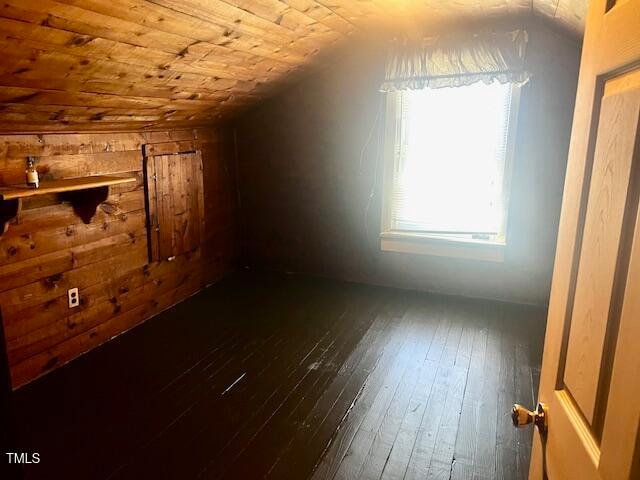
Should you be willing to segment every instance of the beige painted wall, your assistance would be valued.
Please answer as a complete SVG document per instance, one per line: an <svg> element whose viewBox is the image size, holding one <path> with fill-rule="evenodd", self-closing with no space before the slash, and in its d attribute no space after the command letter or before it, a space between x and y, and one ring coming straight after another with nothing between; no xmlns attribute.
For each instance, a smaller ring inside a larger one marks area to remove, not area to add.
<svg viewBox="0 0 640 480"><path fill-rule="evenodd" d="M384 115L384 95L378 92L384 68L384 49L377 41L367 40L336 56L332 67L309 76L280 95L250 111L237 123L237 142L242 234L245 261L248 266L319 275L406 288L530 303L545 304L548 299L579 62L579 43L533 21L528 27L530 35L526 62L534 77L522 90L508 228L508 244L503 263L385 252L379 249L382 172L381 161Z"/></svg>

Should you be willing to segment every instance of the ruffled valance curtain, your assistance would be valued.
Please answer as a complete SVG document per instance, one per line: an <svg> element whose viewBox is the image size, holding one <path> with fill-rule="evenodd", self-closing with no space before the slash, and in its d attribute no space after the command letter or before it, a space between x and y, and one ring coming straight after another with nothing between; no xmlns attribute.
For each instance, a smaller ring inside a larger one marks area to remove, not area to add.
<svg viewBox="0 0 640 480"><path fill-rule="evenodd" d="M469 85L480 81L490 83L496 80L502 83L524 84L530 77L525 67L525 53L528 36L525 30L517 30L509 32L486 32L474 34L460 34L423 39L421 42L397 41L390 50L386 67L385 80L381 87L381 91L386 92L411 89L453 87Z"/></svg>

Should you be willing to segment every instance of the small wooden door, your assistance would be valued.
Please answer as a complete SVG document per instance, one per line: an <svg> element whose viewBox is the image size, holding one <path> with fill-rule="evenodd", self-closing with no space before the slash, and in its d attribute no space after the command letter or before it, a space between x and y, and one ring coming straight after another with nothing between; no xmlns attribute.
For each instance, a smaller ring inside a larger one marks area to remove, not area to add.
<svg viewBox="0 0 640 480"><path fill-rule="evenodd" d="M195 249L200 245L203 232L204 204L202 178L202 160L199 150L190 152L146 156L146 175L147 179L150 250L150 256L153 261L172 259L176 256Z"/></svg>
<svg viewBox="0 0 640 480"><path fill-rule="evenodd" d="M539 398L547 407L548 432L535 436L529 479L540 480L546 474L550 480L609 480L640 479L640 224L638 205L640 190L640 0L592 0L588 14L553 279L543 360Z"/></svg>

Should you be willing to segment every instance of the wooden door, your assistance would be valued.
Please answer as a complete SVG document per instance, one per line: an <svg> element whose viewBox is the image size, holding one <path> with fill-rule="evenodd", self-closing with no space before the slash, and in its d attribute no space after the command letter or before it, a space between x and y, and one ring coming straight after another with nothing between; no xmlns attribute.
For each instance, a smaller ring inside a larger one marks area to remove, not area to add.
<svg viewBox="0 0 640 480"><path fill-rule="evenodd" d="M148 191L148 201L150 258L154 261L172 259L176 256L193 250L200 245L203 233L204 205L202 178L202 163L200 151L146 156L146 171Z"/></svg>
<svg viewBox="0 0 640 480"><path fill-rule="evenodd" d="M640 226L638 206L640 185L640 0L592 0L588 14L553 279L543 360L539 398L547 407L548 430L546 435L535 435L529 478L539 480L547 474L549 479L616 480L639 478L640 366Z"/></svg>

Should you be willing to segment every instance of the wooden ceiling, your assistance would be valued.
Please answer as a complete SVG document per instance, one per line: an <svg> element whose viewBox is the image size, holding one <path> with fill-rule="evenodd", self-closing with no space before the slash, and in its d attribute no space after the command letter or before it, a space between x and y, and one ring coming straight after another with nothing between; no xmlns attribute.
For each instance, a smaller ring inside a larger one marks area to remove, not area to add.
<svg viewBox="0 0 640 480"><path fill-rule="evenodd" d="M0 77L0 131L111 130L178 127L197 125L218 120L268 95L273 85L312 60L321 51L361 29L389 21L437 22L459 17L476 18L535 12L546 17L576 35L581 35L587 0L3 0L0 10L0 39L2 59Z"/></svg>

